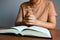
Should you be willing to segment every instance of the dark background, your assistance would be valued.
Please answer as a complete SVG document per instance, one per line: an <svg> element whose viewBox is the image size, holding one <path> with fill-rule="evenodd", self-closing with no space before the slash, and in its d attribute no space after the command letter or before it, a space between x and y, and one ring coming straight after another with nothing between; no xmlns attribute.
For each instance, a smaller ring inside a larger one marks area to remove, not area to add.
<svg viewBox="0 0 60 40"><path fill-rule="evenodd" d="M0 26L10 26L10 27L15 25L16 16L17 16L20 4L26 1L29 1L27 0L0 0ZM52 0L54 4L57 14L58 14L57 19L57 24L56 29L60 29L60 7L59 3L60 5L60 0Z"/></svg>

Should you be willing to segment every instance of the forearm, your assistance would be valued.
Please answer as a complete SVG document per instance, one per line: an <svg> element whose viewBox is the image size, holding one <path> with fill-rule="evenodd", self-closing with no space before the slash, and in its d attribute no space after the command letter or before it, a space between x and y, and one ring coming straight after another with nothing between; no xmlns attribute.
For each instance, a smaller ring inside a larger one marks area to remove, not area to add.
<svg viewBox="0 0 60 40"><path fill-rule="evenodd" d="M23 24L21 22L17 22L16 21L15 26L19 26Z"/></svg>
<svg viewBox="0 0 60 40"><path fill-rule="evenodd" d="M26 24L24 22L16 21L15 24L15 26L18 26Z"/></svg>
<svg viewBox="0 0 60 40"><path fill-rule="evenodd" d="M38 21L36 21L38 22L34 25L44 27L50 29L55 29L56 24L50 22Z"/></svg>

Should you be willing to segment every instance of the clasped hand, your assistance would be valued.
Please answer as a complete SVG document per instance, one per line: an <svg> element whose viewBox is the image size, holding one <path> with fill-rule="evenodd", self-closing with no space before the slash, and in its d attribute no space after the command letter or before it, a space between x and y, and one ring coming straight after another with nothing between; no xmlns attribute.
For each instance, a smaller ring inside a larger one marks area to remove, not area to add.
<svg viewBox="0 0 60 40"><path fill-rule="evenodd" d="M28 12L26 16L25 17L24 22L28 25L35 25L37 21L36 17L33 15L32 9L28 8L27 10Z"/></svg>

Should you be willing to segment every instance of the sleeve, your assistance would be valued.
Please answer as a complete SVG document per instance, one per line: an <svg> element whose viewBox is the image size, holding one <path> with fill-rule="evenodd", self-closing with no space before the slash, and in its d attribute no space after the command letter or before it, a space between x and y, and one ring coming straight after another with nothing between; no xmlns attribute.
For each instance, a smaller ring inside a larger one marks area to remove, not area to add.
<svg viewBox="0 0 60 40"><path fill-rule="evenodd" d="M49 5L49 16L57 16L54 6L53 2L50 2Z"/></svg>

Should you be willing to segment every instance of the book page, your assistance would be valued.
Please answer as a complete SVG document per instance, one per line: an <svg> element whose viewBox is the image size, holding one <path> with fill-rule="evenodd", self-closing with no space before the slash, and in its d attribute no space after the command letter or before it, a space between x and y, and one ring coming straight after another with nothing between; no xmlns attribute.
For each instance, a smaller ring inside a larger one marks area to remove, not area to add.
<svg viewBox="0 0 60 40"><path fill-rule="evenodd" d="M20 32L25 29L29 27L26 26L18 26L14 27L11 28L18 30Z"/></svg>
<svg viewBox="0 0 60 40"><path fill-rule="evenodd" d="M21 31L26 28L28 27L26 26L14 26L16 27L12 27L9 29L0 29L0 33L13 33L17 34L20 33L21 35Z"/></svg>
<svg viewBox="0 0 60 40"><path fill-rule="evenodd" d="M20 32L14 29L0 29L0 33L11 33L18 34Z"/></svg>
<svg viewBox="0 0 60 40"><path fill-rule="evenodd" d="M37 31L42 32L46 34L51 36L49 30L45 28L37 26L32 26L27 29L31 29Z"/></svg>
<svg viewBox="0 0 60 40"><path fill-rule="evenodd" d="M26 30L22 32L23 35L32 36L41 37L45 37L50 38L52 37L48 35L43 33L44 32L39 32L31 30Z"/></svg>
<svg viewBox="0 0 60 40"><path fill-rule="evenodd" d="M40 37L38 36L45 37L51 37L51 35L48 29L42 27L36 26L32 26L27 28L23 31L22 30L22 35L27 35L31 36L29 35L33 36L37 36Z"/></svg>

